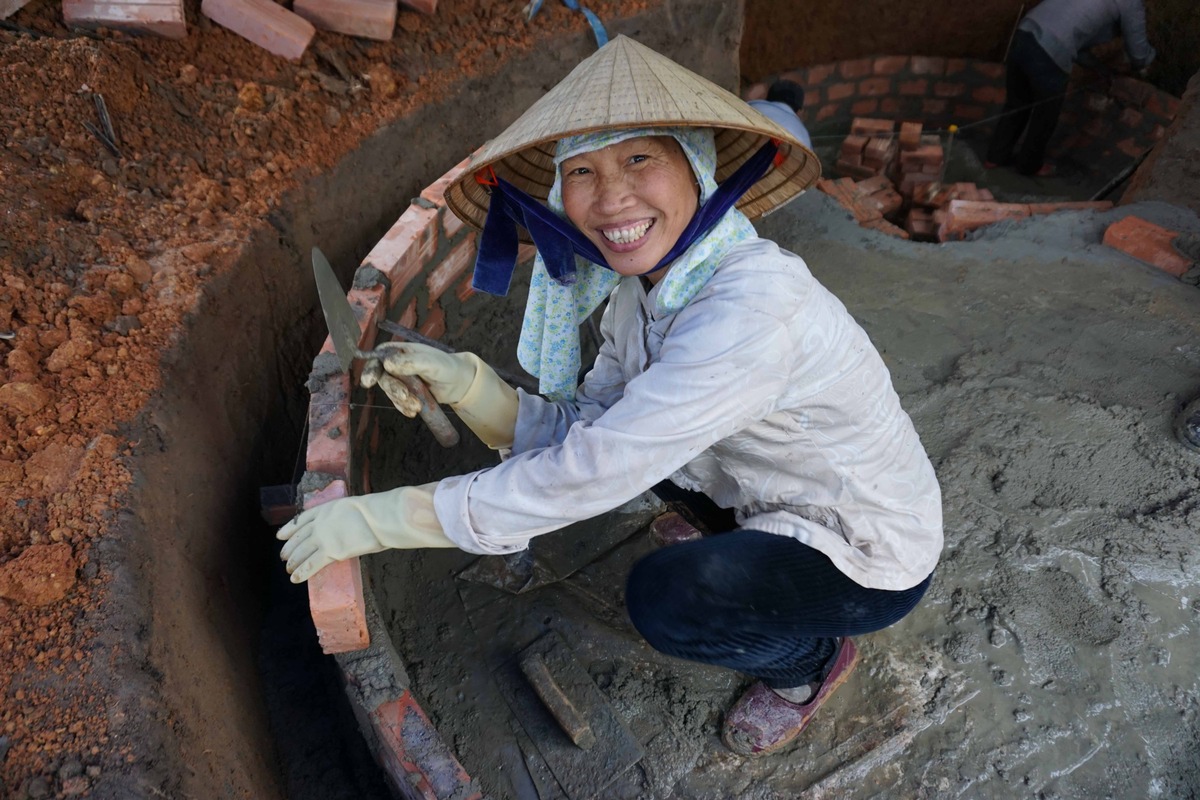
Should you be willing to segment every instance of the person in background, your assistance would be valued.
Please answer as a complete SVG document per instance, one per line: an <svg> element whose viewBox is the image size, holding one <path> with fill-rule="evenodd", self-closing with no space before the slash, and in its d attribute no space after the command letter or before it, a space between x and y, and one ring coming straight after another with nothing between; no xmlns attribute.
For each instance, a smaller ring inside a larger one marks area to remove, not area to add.
<svg viewBox="0 0 1200 800"><path fill-rule="evenodd" d="M812 149L811 136L798 115L804 107L805 93L801 85L793 81L785 79L778 79L769 87L766 99L758 99L747 101L750 106L782 127L808 148Z"/></svg>
<svg viewBox="0 0 1200 800"><path fill-rule="evenodd" d="M471 553L501 555L525 550L531 539L614 509L667 480L732 513L729 528L653 551L633 565L624 594L631 623L651 647L675 657L740 671L756 680L725 717L723 739L739 755L766 755L789 744L852 671L858 657L853 637L893 625L914 609L930 585L943 545L941 497L936 475L878 351L844 305L815 278L801 258L758 236L748 216L766 214L817 181L821 168L814 153L733 95L622 35L595 53L474 157L472 168L446 189L447 206L481 231L473 286L502 295L513 277L521 223L538 249L517 353L522 365L539 379L540 395L512 389L475 355L389 342L381 364L390 376L419 376L483 442L503 454L498 466L424 485L337 499L304 511L277 533L292 581L304 581L331 562L392 548L457 547ZM600 353L580 385L579 326L606 298Z"/></svg>
<svg viewBox="0 0 1200 800"><path fill-rule="evenodd" d="M1046 148L1057 124L1073 63L1077 61L1086 66L1098 64L1088 49L1121 36L1131 64L1143 78L1157 53L1148 41L1145 10L1142 0L1042 0L1019 22L1006 63L1006 97L1003 115L997 124L987 152L985 167L1013 166L1020 174L1046 176L1054 174L1054 167L1045 161Z"/></svg>

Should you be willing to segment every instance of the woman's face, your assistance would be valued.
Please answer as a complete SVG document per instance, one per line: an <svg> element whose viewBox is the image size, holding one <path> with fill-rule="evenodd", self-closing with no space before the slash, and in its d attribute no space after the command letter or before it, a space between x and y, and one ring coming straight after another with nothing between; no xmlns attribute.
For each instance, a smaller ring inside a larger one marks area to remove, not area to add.
<svg viewBox="0 0 1200 800"><path fill-rule="evenodd" d="M598 150L569 158L561 163L563 205L568 218L600 251L610 266L621 275L641 275L652 269L670 250L697 211L699 189L686 156L677 141L669 135L629 139ZM666 272L662 271L649 277L654 282Z"/></svg>

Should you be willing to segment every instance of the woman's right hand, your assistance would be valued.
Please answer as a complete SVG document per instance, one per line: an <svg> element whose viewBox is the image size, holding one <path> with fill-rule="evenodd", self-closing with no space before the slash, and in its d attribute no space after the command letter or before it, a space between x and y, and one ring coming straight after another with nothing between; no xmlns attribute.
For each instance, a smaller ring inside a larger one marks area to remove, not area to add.
<svg viewBox="0 0 1200 800"><path fill-rule="evenodd" d="M386 353L380 361L383 370L393 377L413 376L419 378L427 384L432 394L439 403L453 405L460 401L475 380L477 360L464 353L446 353L426 345L407 342L387 342L377 345L376 352Z"/></svg>

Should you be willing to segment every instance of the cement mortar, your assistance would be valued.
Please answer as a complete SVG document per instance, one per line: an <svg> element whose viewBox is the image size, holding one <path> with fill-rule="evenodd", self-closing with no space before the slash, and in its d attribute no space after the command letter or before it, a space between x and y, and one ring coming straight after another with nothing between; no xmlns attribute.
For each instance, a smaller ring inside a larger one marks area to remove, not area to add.
<svg viewBox="0 0 1200 800"><path fill-rule="evenodd" d="M1146 202L1102 214L1063 213L990 228L969 243L918 245L862 229L826 196L812 191L759 225L762 234L803 255L817 277L843 300L880 349L940 476L946 517L946 549L929 595L914 613L893 628L861 638L862 664L795 746L767 759L746 760L727 752L717 738L723 712L746 684L745 676L662 657L640 641L625 617L621 594L629 565L652 547L638 534L566 580L520 597L454 578L474 557L456 552L388 553L368 562L377 598L417 695L465 766L494 797L536 798L549 773L496 686L507 659L547 630L557 630L646 749L646 756L599 795L607 798L952 797L1187 797L1200 790L1200 659L1196 634L1200 565L1192 544L1199 519L1195 494L1200 462L1171 439L1171 416L1200 386L1200 291L1099 244L1105 225L1130 212L1183 232L1200 232L1200 222L1189 210ZM395 485L485 465L495 457L479 449L442 453L421 447L413 426L387 425L382 449L410 455L372 463L376 480Z"/></svg>

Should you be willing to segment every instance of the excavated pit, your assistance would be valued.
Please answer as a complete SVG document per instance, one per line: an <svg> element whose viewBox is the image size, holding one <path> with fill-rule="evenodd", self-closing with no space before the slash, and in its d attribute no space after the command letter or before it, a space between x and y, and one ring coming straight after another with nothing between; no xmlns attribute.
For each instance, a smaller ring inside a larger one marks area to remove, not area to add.
<svg viewBox="0 0 1200 800"><path fill-rule="evenodd" d="M1199 790L1200 690L1196 629L1200 567L1191 545L1200 509L1194 493L1200 462L1172 439L1171 416L1195 391L1200 370L1198 290L1100 244L1106 225L1132 213L1196 239L1200 225L1194 211L1161 203L1139 203L1104 212L1067 212L989 227L964 243L935 245L903 241L858 227L829 197L811 191L759 225L761 233L804 257L816 276L841 298L880 349L939 474L946 512L947 547L929 596L909 619L861 640L862 666L796 745L761 761L742 759L725 750L718 737L722 713L747 683L741 675L664 658L640 640L624 615L622 590L630 564L653 548L645 527L663 507L647 494L618 513L534 540L530 562L443 551L384 552L360 562L371 648L338 656L365 732L389 774L446 778L454 796L549 798L972 797L1188 796ZM411 325L437 318L418 310L438 284L444 342L517 372L513 351L524 299L519 288L502 300L470 294L455 255L471 234L444 229L423 278L377 293L380 316ZM462 427L463 444L445 451L424 430L359 390L351 392L349 491L383 490L485 467L496 459ZM584 758L531 698L515 662L521 651L557 636L637 744L607 740ZM430 721L420 735L395 734L382 709L419 706ZM1055 192L1056 200L1094 190L1098 175ZM430 737L440 739L442 766L420 759ZM310 476L314 501L329 477ZM382 256L371 254L364 264L378 271Z"/></svg>

